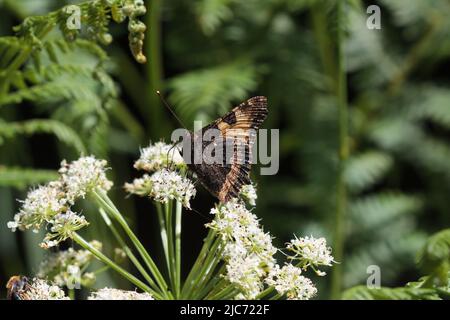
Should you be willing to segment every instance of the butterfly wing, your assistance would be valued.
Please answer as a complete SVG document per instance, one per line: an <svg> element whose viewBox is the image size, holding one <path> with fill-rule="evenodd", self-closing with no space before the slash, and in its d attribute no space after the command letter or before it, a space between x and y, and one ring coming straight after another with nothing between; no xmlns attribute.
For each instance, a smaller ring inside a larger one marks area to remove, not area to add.
<svg viewBox="0 0 450 320"><path fill-rule="evenodd" d="M267 98L262 96L257 96L246 101L234 108L228 113L202 129L202 133L210 129L219 129L221 136L221 140L226 141L223 145L232 144L233 150L231 157L226 160L224 164L209 164L203 163L190 165L191 169L196 173L199 179L206 188L222 202L226 202L233 198L238 196L242 186L250 183L251 156L252 148L256 139L256 132L259 128L267 116L268 112L267 105ZM211 142L204 142L203 149L208 146Z"/></svg>

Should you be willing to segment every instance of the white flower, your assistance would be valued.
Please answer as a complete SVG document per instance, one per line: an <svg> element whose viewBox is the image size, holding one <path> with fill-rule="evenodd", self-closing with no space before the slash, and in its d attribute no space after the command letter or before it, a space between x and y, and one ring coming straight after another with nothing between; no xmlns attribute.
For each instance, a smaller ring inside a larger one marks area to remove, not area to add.
<svg viewBox="0 0 450 320"><path fill-rule="evenodd" d="M29 284L26 288L26 290L23 294L25 295L27 300L69 300L62 289L55 285L50 284L45 281L41 279L35 278Z"/></svg>
<svg viewBox="0 0 450 320"><path fill-rule="evenodd" d="M50 253L44 261L40 264L37 277L49 280L61 287L66 286L73 283L75 279L83 285L92 284L95 280L95 274L94 276L90 273L85 272L89 264L93 260L93 255L87 250L80 249L79 251L72 248L67 249L67 250ZM100 242L94 240L90 244L100 251L102 246Z"/></svg>
<svg viewBox="0 0 450 320"><path fill-rule="evenodd" d="M317 289L313 284L311 280L301 275L301 269L290 264L287 264L281 268L277 264L269 273L269 275L266 279L266 283L276 289L278 293L282 295L286 294L288 299L293 300L308 300L312 298L317 293Z"/></svg>
<svg viewBox="0 0 450 320"><path fill-rule="evenodd" d="M110 288L104 288L92 293L88 298L88 300L155 300L150 294L146 293L138 293L134 291L128 291Z"/></svg>
<svg viewBox="0 0 450 320"><path fill-rule="evenodd" d="M141 178L138 178L134 179L132 183L125 183L124 187L127 192L133 194L135 194L141 196L148 196L151 194L152 188L152 182L151 178L148 174L144 174Z"/></svg>
<svg viewBox="0 0 450 320"><path fill-rule="evenodd" d="M253 206L257 205L256 204L257 195L255 186L252 184L248 184L250 185L246 185L242 186L240 193L240 195L249 205Z"/></svg>
<svg viewBox="0 0 450 320"><path fill-rule="evenodd" d="M61 242L67 239L72 237L74 232L89 224L86 220L84 216L78 214L70 210L66 211L68 212L57 214L49 223L51 224L50 231L46 235L44 239L43 243L39 244L44 248L49 248L55 246Z"/></svg>
<svg viewBox="0 0 450 320"><path fill-rule="evenodd" d="M223 241L223 258L226 263L226 271L225 275L226 279L241 289L241 297L248 299L253 299L260 293L263 288L263 280L267 273L275 263L273 256L277 250L272 244L272 240L271 236L263 231L256 216L246 209L244 204L236 199L210 210L215 215L215 219L210 223L206 225L217 232Z"/></svg>
<svg viewBox="0 0 450 320"><path fill-rule="evenodd" d="M72 205L76 199L85 197L88 193L97 188L107 191L112 187L113 183L107 179L105 171L107 163L105 160L99 160L92 156L82 157L72 163L68 163L64 160L61 164L59 172L61 176L61 180L64 185L67 199Z"/></svg>
<svg viewBox="0 0 450 320"><path fill-rule="evenodd" d="M190 208L190 204L189 202L191 198L195 197L196 193L196 190L192 182L188 179L183 177L176 172L164 169L154 173L149 179L151 186L150 196L156 200L163 203L167 203L170 199L175 199L183 204L186 208Z"/></svg>
<svg viewBox="0 0 450 320"><path fill-rule="evenodd" d="M246 299L255 299L257 295L261 292L263 288L263 284L262 279L265 273L265 271L260 267L261 261L256 255L252 255L246 257L242 259L230 259L226 265L226 273L225 278L231 283L239 287L242 293L242 297Z"/></svg>
<svg viewBox="0 0 450 320"><path fill-rule="evenodd" d="M320 271L315 268L320 265L331 266L335 262L333 257L331 254L331 248L327 246L326 239L322 237L317 239L313 237L307 237L301 238L296 238L291 240L287 245L287 249L295 255L288 257L293 260L298 260L298 261L303 269L310 267L319 275L321 276L325 275L325 272Z"/></svg>
<svg viewBox="0 0 450 320"><path fill-rule="evenodd" d="M174 169L182 169L186 166L184 161L177 148L172 145L169 145L163 142L158 142L141 150L141 155L139 159L135 162L134 167L139 170L144 170L150 172L157 171L174 165Z"/></svg>
<svg viewBox="0 0 450 320"><path fill-rule="evenodd" d="M26 199L22 202L22 206L19 212L14 217L14 221L7 222L7 226L14 232L16 229L23 230L32 228L36 232L40 229L42 225L50 220L56 215L65 210L67 202L64 196L60 182L50 182L48 185L40 186L36 189L29 192Z"/></svg>

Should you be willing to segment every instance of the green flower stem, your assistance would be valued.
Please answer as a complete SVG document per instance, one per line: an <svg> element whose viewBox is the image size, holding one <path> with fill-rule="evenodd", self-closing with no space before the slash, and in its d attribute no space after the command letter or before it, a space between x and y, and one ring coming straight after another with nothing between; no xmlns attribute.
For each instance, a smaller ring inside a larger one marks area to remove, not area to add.
<svg viewBox="0 0 450 320"><path fill-rule="evenodd" d="M222 291L225 287L231 285L228 280L223 277L217 277L219 278L215 285L205 294L205 299L209 299L207 298L215 295Z"/></svg>
<svg viewBox="0 0 450 320"><path fill-rule="evenodd" d="M257 295L255 299L258 300L265 298L267 296L275 290L276 289L272 286L271 286L267 288L259 294Z"/></svg>
<svg viewBox="0 0 450 320"><path fill-rule="evenodd" d="M151 277L127 245L125 241L117 230L114 226L104 210L104 209L100 208L99 211L107 226L109 227L117 241L126 254L130 260L154 290L161 291Z"/></svg>
<svg viewBox="0 0 450 320"><path fill-rule="evenodd" d="M175 271L176 297L179 298L181 289L181 242L182 220L182 203L176 200L176 211L175 216L176 214L175 223Z"/></svg>
<svg viewBox="0 0 450 320"><path fill-rule="evenodd" d="M98 202L100 206L117 220L131 240L149 269L156 280L162 292L168 297L170 296L167 285L164 279L156 265L142 244L136 236L132 231L125 220L121 214L103 190L98 189L92 192L92 193Z"/></svg>
<svg viewBox="0 0 450 320"><path fill-rule="evenodd" d="M173 223L172 219L173 217L172 210L172 206L173 202L171 199L169 202L165 204L165 218L167 233L168 244L169 260L170 265L169 270L170 280L173 292L176 292L175 283L175 268L174 245Z"/></svg>
<svg viewBox="0 0 450 320"><path fill-rule="evenodd" d="M193 294L195 297L195 290L201 288L205 280L206 280L207 274L218 262L219 258L217 252L219 249L222 242L220 238L216 238L208 253L207 257L200 270L196 279L194 286L192 286L190 291L186 294L188 298L193 298Z"/></svg>
<svg viewBox="0 0 450 320"><path fill-rule="evenodd" d="M279 300L283 295L279 293L276 294L270 298L268 299L271 300Z"/></svg>
<svg viewBox="0 0 450 320"><path fill-rule="evenodd" d="M157 213L158 215L158 219L160 226L160 233L165 257L168 273L170 277L170 261L168 247L168 240L166 226L165 220L161 204L162 203L156 202Z"/></svg>
<svg viewBox="0 0 450 320"><path fill-rule="evenodd" d="M347 96L346 66L344 48L344 28L345 0L341 0L337 2L337 44L337 60L338 64L337 85L337 90L336 94L339 118L338 122L339 130L339 164L337 182L337 199L334 235L334 256L336 261L343 261L345 234L345 222L347 210L347 191L344 174L349 152L348 121L349 123ZM337 264L333 269L331 288L331 297L339 300L342 288L342 265Z"/></svg>
<svg viewBox="0 0 450 320"><path fill-rule="evenodd" d="M120 274L125 278L138 287L148 293L152 294L155 298L162 299L161 295L153 290L144 283L122 268L115 263L107 257L83 238L78 234L74 232L72 237L75 242L85 249L89 251L98 259L113 269Z"/></svg>
<svg viewBox="0 0 450 320"><path fill-rule="evenodd" d="M108 265L106 265L92 272L96 275L97 275L109 270L111 267Z"/></svg>
<svg viewBox="0 0 450 320"><path fill-rule="evenodd" d="M75 300L75 290L73 289L69 289L68 291L68 295L70 299L71 300Z"/></svg>
<svg viewBox="0 0 450 320"><path fill-rule="evenodd" d="M195 278L199 271L203 262L205 260L215 235L215 230L210 229L207 236L204 240L204 243L200 252L193 266L190 271L182 289L181 296L182 297L186 298L188 292L190 292L192 286L193 286Z"/></svg>
<svg viewBox="0 0 450 320"><path fill-rule="evenodd" d="M199 300L210 294L214 288L220 287L220 283L225 280L222 276L226 269L226 265L224 263L212 279L210 279L208 283L205 284L197 296Z"/></svg>
<svg viewBox="0 0 450 320"><path fill-rule="evenodd" d="M230 285L226 287L222 290L216 294L209 296L208 296L204 299L209 300L221 300L230 298L234 296L237 292L236 288L232 285L230 283Z"/></svg>
<svg viewBox="0 0 450 320"><path fill-rule="evenodd" d="M218 272L215 272L217 268L217 265L221 262L221 258L223 250L223 246L221 246L211 255L213 260L207 265L205 269L206 271L203 276L198 282L195 286L194 291L194 297L195 299L200 298L202 288L206 287L206 286L210 280L215 274L219 275L223 272L220 268ZM211 253L212 249L210 252ZM205 264L207 263L206 261Z"/></svg>

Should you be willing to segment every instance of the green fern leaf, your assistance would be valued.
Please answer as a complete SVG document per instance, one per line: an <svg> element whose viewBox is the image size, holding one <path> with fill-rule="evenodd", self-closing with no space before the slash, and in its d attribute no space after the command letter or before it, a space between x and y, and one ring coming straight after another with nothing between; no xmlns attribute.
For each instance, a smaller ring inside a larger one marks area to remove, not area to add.
<svg viewBox="0 0 450 320"><path fill-rule="evenodd" d="M74 148L79 153L85 153L86 149L81 139L74 130L60 121L47 119L38 119L34 120L30 120L22 122L9 122L11 123L1 122L0 131L0 137L5 137L10 138L19 134L32 135L38 133L46 133L55 135L60 141Z"/></svg>
<svg viewBox="0 0 450 320"><path fill-rule="evenodd" d="M222 113L228 110L232 106L232 102L246 98L249 91L254 90L256 86L256 71L252 64L241 62L235 62L215 67L183 74L173 79L169 83L169 87L173 90L170 99L172 103L178 110L182 116L187 117L191 120L195 116L200 112L211 111L215 109Z"/></svg>
<svg viewBox="0 0 450 320"><path fill-rule="evenodd" d="M354 192L360 192L366 190L381 180L389 170L392 167L393 161L390 155L376 151L368 151L353 157L349 161L345 171L345 179L350 190Z"/></svg>
<svg viewBox="0 0 450 320"><path fill-rule="evenodd" d="M366 286L357 286L352 288L345 291L342 296L342 299L347 300L440 300L440 298L433 289L405 288L369 288Z"/></svg>
<svg viewBox="0 0 450 320"><path fill-rule="evenodd" d="M24 189L30 185L35 185L40 183L44 183L49 181L58 179L58 175L56 171L50 170L43 170L23 168L14 167L10 167L0 166L0 186L4 186L13 187L20 189Z"/></svg>

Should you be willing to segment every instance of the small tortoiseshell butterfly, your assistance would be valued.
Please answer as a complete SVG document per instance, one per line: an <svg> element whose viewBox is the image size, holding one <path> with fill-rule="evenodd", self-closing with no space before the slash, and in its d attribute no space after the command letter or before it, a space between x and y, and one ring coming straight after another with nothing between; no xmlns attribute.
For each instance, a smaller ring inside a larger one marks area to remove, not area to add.
<svg viewBox="0 0 450 320"><path fill-rule="evenodd" d="M219 130L221 140L229 142L230 140L233 145L232 154L221 164L208 164L203 161L199 164L195 164L192 160L188 165L188 168L197 174L199 180L205 188L222 202L226 202L238 196L243 185L250 184L251 155L252 147L256 139L256 132L266 118L268 113L267 104L267 98L263 96L256 96L242 103L233 109L228 113L207 126L196 132L189 132L191 141L193 141L209 129L215 129ZM217 141L202 141L201 149L203 150L212 144L217 145ZM194 144L192 142L191 154L193 154Z"/></svg>

